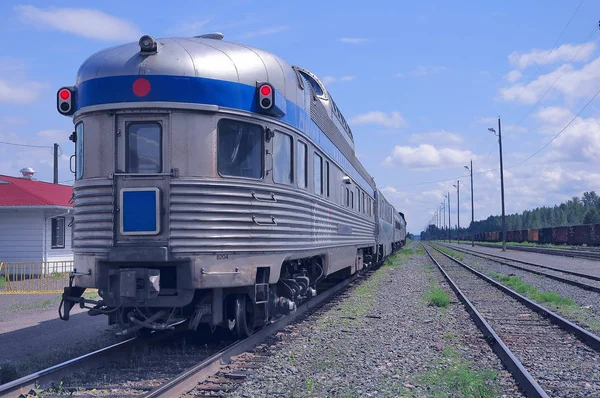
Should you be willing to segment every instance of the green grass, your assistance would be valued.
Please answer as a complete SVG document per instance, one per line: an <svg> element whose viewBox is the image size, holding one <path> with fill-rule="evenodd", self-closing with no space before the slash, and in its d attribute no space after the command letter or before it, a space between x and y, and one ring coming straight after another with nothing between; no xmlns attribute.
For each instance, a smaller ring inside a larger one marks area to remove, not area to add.
<svg viewBox="0 0 600 398"><path fill-rule="evenodd" d="M6 280L4 275L0 275L0 290L4 290L6 285Z"/></svg>
<svg viewBox="0 0 600 398"><path fill-rule="evenodd" d="M417 255L424 255L426 254L422 247L421 247L417 249L416 252Z"/></svg>
<svg viewBox="0 0 600 398"><path fill-rule="evenodd" d="M429 305L439 307L444 309L448 307L450 303L450 299L446 292L442 290L434 285L433 284L426 293L426 298L429 304Z"/></svg>
<svg viewBox="0 0 600 398"><path fill-rule="evenodd" d="M462 255L452 250L451 250L444 248L439 247L439 250L448 255L454 258L460 260L458 261L463 261L463 259Z"/></svg>
<svg viewBox="0 0 600 398"><path fill-rule="evenodd" d="M535 301L544 304L552 304L559 308L575 306L575 303L572 299L561 296L554 292L540 292L532 285L522 282L520 277L504 275L495 273L491 273L490 276L495 279L508 286L519 293L523 294Z"/></svg>
<svg viewBox="0 0 600 398"><path fill-rule="evenodd" d="M488 370L473 369L474 365L467 361L460 358L459 354L450 347L446 347L438 365L421 376L421 382L429 388L428 396L439 398L451 396L464 397L490 398L500 396L494 387L488 384L498 378L496 371Z"/></svg>
<svg viewBox="0 0 600 398"><path fill-rule="evenodd" d="M539 247L553 249L563 249L574 248L573 246L567 245L563 245L547 244L549 243L544 244L529 242L506 242L507 246L520 246L535 247ZM503 242L478 242L485 245L497 246L501 246Z"/></svg>
<svg viewBox="0 0 600 398"><path fill-rule="evenodd" d="M58 304L61 299L61 295L57 295L51 299L46 299L42 301L25 304L15 304L11 305L8 309L11 311L19 311L35 309L47 309Z"/></svg>

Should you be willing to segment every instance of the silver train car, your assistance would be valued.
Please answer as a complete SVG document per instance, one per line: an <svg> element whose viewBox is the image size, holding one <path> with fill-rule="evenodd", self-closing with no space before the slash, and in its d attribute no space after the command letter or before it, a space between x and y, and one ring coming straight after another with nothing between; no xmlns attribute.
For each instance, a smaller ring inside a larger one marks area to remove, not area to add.
<svg viewBox="0 0 600 398"><path fill-rule="evenodd" d="M221 33L194 37L157 39L144 35L139 41L96 52L81 65L74 86L62 87L57 94L57 112L74 119L74 219L72 232L75 268L58 310L64 321L75 304L89 309L89 315L108 315L109 324L118 324L121 334L167 329L185 321L193 331L200 326L225 327L239 336L249 335L257 326L291 310L317 294L317 284L327 278L344 278L386 258L404 243L406 223L396 224L398 214L376 187L374 180L356 158L352 131L322 82L313 74L266 51L224 41ZM97 288L102 300L94 301L81 297L86 288Z"/></svg>

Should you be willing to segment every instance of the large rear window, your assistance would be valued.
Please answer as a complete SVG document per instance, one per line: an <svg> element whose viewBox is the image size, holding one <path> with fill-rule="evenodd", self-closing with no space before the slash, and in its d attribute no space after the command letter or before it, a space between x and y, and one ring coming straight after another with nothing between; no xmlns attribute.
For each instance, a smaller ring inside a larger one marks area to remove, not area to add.
<svg viewBox="0 0 600 398"><path fill-rule="evenodd" d="M126 154L127 172L134 173L160 173L162 169L162 130L161 125L157 122L136 122L127 125L126 148Z"/></svg>

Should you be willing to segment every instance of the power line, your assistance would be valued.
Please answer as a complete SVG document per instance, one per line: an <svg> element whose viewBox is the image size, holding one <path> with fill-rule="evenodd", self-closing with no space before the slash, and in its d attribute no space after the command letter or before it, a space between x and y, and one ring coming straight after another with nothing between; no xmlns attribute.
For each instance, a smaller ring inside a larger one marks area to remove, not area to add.
<svg viewBox="0 0 600 398"><path fill-rule="evenodd" d="M536 74L539 74L540 70L540 65L545 63L549 56L552 54L563 35L566 30L579 10L584 1L585 0L581 0L581 1L577 8L565 26L557 39L551 49L546 56L541 64L539 64L536 68ZM520 93L519 94L519 98L521 95L525 90L526 86L523 86L523 87Z"/></svg>
<svg viewBox="0 0 600 398"><path fill-rule="evenodd" d="M46 149L50 149L52 150L53 148L49 146L41 146L37 145L21 144L8 142L0 141L0 144L15 146L26 147L37 148Z"/></svg>
<svg viewBox="0 0 600 398"><path fill-rule="evenodd" d="M585 105L556 135L539 149L527 158L520 162L512 166L506 168L513 168L518 166L526 162L532 158L543 150L567 129L575 120L593 101L600 93L599 89L595 94Z"/></svg>
<svg viewBox="0 0 600 398"><path fill-rule="evenodd" d="M568 67L572 65L578 57L580 53L590 40L595 34L598 28L595 25L594 27L584 42L580 46L576 53L573 56L568 64L564 65L560 74L556 78L552 84L548 87L544 93L529 110L523 117L516 125L516 127L520 126L524 122L540 103L541 103L556 84L563 76L566 72ZM522 94L526 86L524 88L520 95Z"/></svg>
<svg viewBox="0 0 600 398"><path fill-rule="evenodd" d="M510 166L504 168L509 169L517 167L523 164L538 154L557 138L564 132L568 129L568 128L583 112L596 98L600 93L599 89L592 97L579 111L552 139L547 142L540 148L535 152L520 162ZM453 181L457 179L468 177L470 175L463 175L450 178L412 184L408 184L399 186L394 186L394 188L401 188L415 186L426 185L435 183ZM496 171L496 168L473 173L473 175L479 175L484 174L490 172Z"/></svg>

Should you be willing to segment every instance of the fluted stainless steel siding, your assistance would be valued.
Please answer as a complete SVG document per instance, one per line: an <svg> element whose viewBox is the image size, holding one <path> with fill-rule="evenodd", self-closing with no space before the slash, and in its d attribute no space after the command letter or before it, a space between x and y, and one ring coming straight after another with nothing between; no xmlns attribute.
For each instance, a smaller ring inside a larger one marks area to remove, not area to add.
<svg viewBox="0 0 600 398"><path fill-rule="evenodd" d="M74 186L74 224L73 249L75 253L79 253L93 251L105 251L113 245L114 212L115 208L114 203L113 181L109 179L85 179L77 182Z"/></svg>
<svg viewBox="0 0 600 398"><path fill-rule="evenodd" d="M270 186L251 182L191 180L173 179L171 183L170 196L171 209L170 218L170 244L172 253L286 251L357 245L363 247L375 244L375 223L370 220L325 200L301 191L284 186ZM338 232L339 223L352 227L352 235L343 235ZM261 199L270 198L272 192L278 202L260 202L252 198L252 190ZM274 217L277 225L256 225L252 220L252 215L261 223L269 224Z"/></svg>

